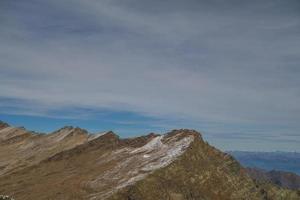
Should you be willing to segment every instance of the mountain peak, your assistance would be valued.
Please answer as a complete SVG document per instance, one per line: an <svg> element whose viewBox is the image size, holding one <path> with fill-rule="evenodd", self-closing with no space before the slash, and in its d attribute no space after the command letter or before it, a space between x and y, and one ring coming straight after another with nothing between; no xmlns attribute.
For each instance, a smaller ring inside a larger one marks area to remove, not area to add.
<svg viewBox="0 0 300 200"><path fill-rule="evenodd" d="M58 130L67 130L74 129L74 127L72 126L67 125L65 126L64 126Z"/></svg>
<svg viewBox="0 0 300 200"><path fill-rule="evenodd" d="M120 139L118 135L112 131L109 131L105 132L103 134L99 134L99 136L95 138L94 137L94 141L101 140L102 142L105 141L112 141L116 142L114 141L119 141ZM93 141L92 139L91 143Z"/></svg>
<svg viewBox="0 0 300 200"><path fill-rule="evenodd" d="M202 138L201 133L197 132L196 130L188 129L175 129L169 132L164 135L163 141L167 141L170 138L177 138L179 140L183 138L190 137L194 138L195 142L196 140L199 141L204 142Z"/></svg>
<svg viewBox="0 0 300 200"><path fill-rule="evenodd" d="M52 138L54 141L59 142L65 139L69 138L69 139L74 137L78 137L82 136L85 141L88 137L88 133L89 134L85 129L82 129L78 127L68 126L66 126L52 133L47 135L49 137L47 138Z"/></svg>
<svg viewBox="0 0 300 200"><path fill-rule="evenodd" d="M1 129L9 127L9 124L4 122L0 120L0 129Z"/></svg>

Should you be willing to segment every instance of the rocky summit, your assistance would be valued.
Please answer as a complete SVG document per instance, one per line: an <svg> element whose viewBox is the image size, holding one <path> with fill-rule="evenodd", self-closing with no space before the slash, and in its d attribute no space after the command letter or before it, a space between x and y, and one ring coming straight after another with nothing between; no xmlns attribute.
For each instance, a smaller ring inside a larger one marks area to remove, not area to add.
<svg viewBox="0 0 300 200"><path fill-rule="evenodd" d="M112 131L95 134L91 134L81 128L66 127L49 134L41 134L28 131L23 128L12 127L5 123L1 122L0 127L0 195L7 195L17 200L49 199L76 200L208 200L244 199L255 200L300 199L300 191L281 188L270 183L260 183L251 179L246 170L231 156L211 146L203 140L200 134L194 130L180 129L161 135L152 133L148 135L134 138L122 139Z"/></svg>

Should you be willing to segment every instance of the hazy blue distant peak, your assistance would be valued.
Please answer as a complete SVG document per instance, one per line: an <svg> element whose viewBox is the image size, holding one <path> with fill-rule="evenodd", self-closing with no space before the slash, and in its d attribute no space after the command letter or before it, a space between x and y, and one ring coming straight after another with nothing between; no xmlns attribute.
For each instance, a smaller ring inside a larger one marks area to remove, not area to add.
<svg viewBox="0 0 300 200"><path fill-rule="evenodd" d="M233 156L246 167L254 167L267 170L278 170L282 171L293 172L299 175L300 175L300 153L294 152L256 152L236 151L230 151L232 152L227 152L229 153Z"/></svg>

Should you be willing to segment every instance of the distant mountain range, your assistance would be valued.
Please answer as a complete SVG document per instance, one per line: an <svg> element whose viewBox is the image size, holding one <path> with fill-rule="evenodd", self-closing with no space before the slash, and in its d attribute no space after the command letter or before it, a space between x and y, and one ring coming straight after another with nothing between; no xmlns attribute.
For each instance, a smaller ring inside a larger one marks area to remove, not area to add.
<svg viewBox="0 0 300 200"><path fill-rule="evenodd" d="M258 168L270 171L273 170L291 172L295 173L299 175L300 175L300 153L294 152L279 152L281 151L273 152L258 152L236 151L229 151L231 152L226 152L228 153L235 157L241 164L247 167L254 168Z"/></svg>
<svg viewBox="0 0 300 200"><path fill-rule="evenodd" d="M121 139L114 133L110 131L97 134L90 134L85 130L73 127L66 127L49 134L40 134L28 131L23 128L12 127L0 121L0 195L8 195L17 200L49 199L76 200L204 200L236 200L240 199L251 200L300 200L300 191L286 189L265 181L257 181L249 176L250 172L236 161L230 154L224 153L205 142L197 131L185 129L174 130L163 135L153 133L135 138Z"/></svg>
<svg viewBox="0 0 300 200"><path fill-rule="evenodd" d="M260 183L269 182L277 185L284 188L295 189L300 189L300 176L297 175L297 174L289 172L279 171L274 170L268 171L256 168L246 168L248 174L255 180Z"/></svg>
<svg viewBox="0 0 300 200"><path fill-rule="evenodd" d="M247 167L246 169L251 178L261 183L264 182L269 182L277 185L281 187L292 189L300 189L300 153L294 152L282 152L278 151L274 152L258 152L236 151L227 152L235 157L241 164Z"/></svg>

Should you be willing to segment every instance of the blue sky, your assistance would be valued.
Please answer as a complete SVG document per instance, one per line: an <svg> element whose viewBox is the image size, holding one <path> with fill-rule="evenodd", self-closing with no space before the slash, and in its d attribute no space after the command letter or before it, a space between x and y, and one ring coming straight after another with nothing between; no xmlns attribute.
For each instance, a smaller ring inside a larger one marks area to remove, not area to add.
<svg viewBox="0 0 300 200"><path fill-rule="evenodd" d="M154 132L162 133L175 128L191 128L199 130L209 142L222 149L229 150L300 151L300 30L300 3L296 0L267 0L263 1L217 0L158 1L134 0L92 0L88 1L76 0L29 0L25 1L5 0L0 2L0 110L0 119L17 126L24 126L31 130L50 132L65 125L81 126L92 132L107 130L114 130L123 137L139 135Z"/></svg>

